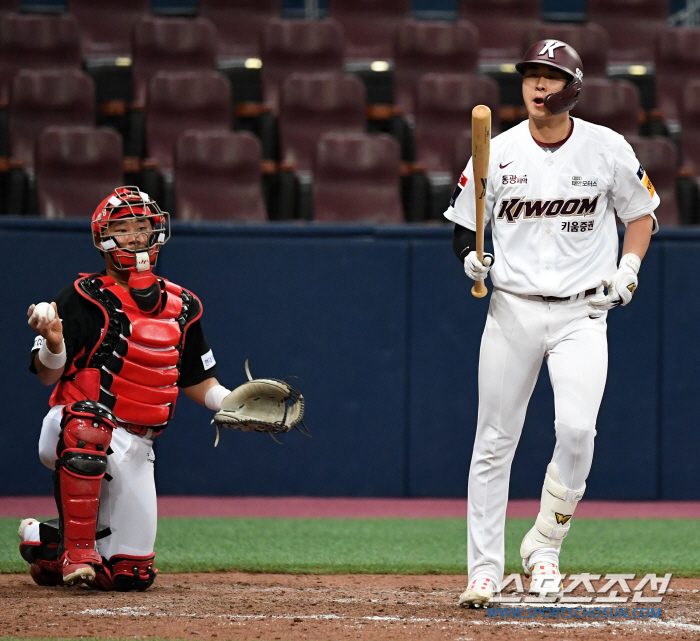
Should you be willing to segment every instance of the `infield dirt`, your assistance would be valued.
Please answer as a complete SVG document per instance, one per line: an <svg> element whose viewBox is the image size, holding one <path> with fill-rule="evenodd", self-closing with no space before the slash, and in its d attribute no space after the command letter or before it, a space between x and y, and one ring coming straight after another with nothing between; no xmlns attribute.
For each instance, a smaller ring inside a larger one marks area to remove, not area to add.
<svg viewBox="0 0 700 641"><path fill-rule="evenodd" d="M0 575L0 635L27 638L91 637L121 639L182 639L314 641L344 639L376 640L411 639L466 641L472 639L586 639L637 638L700 639L700 579L672 579L667 593L663 596L661 619L610 621L541 620L522 622L488 619L485 610L464 610L456 602L467 581L464 576L348 575L278 575L229 572L205 574L161 574L152 588L142 593L103 593L84 588L43 588L35 585L28 575Z"/></svg>

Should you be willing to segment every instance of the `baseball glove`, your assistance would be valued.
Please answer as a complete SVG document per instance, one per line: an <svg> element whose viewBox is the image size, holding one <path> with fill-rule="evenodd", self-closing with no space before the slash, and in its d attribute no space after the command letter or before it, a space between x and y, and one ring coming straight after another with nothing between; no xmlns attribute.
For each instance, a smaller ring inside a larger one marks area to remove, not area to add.
<svg viewBox="0 0 700 641"><path fill-rule="evenodd" d="M249 381L230 392L224 399L220 410L216 413L212 422L216 424L217 433L214 447L218 445L221 428L241 429L245 432L254 431L269 433L276 442L275 434L286 433L293 427L307 436L311 436L303 421L305 402L300 392L284 380L270 379L253 379L246 359L245 370Z"/></svg>

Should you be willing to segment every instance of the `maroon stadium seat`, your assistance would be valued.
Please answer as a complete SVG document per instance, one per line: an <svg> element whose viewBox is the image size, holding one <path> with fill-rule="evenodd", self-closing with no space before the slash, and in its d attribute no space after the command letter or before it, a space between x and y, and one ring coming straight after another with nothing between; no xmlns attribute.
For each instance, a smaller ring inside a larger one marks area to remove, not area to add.
<svg viewBox="0 0 700 641"><path fill-rule="evenodd" d="M680 220L677 201L676 181L677 177L678 157L675 145L667 138L660 136L647 137L633 136L626 137L633 148L637 157L647 173L661 201L655 213L660 225L680 224Z"/></svg>
<svg viewBox="0 0 700 641"><path fill-rule="evenodd" d="M10 144L12 157L22 160L28 173L33 173L35 144L40 133L45 127L53 125L95 126L95 91L92 79L80 70L66 70L22 70L15 76L12 87L12 98L9 109L9 126Z"/></svg>
<svg viewBox="0 0 700 641"><path fill-rule="evenodd" d="M226 77L216 71L190 71L186 72L160 72L154 75L149 84L148 98L146 106L146 138L148 155L157 161L159 170L166 176L172 172L175 144L179 135L186 129L207 129L229 130L232 122L232 107L230 83Z"/></svg>
<svg viewBox="0 0 700 641"><path fill-rule="evenodd" d="M467 21L449 22L418 21L409 19L402 22L397 35L395 50L395 101L407 113L413 113L415 97L419 81L423 74L433 72L469 73L476 71L476 66L479 48L479 35L474 25Z"/></svg>
<svg viewBox="0 0 700 641"><path fill-rule="evenodd" d="M281 12L281 0L199 0L199 15L209 19L216 25L219 35L219 58L225 59L259 57L260 53L260 39L266 24L270 19L279 16Z"/></svg>
<svg viewBox="0 0 700 641"><path fill-rule="evenodd" d="M492 110L492 134L496 135L500 128L498 115L499 99L499 88L496 82L489 78L475 74L424 74L419 84L415 113L415 125L416 159L425 165L427 172L452 172L455 138L466 128L471 128L471 114L474 107L479 104L484 104Z"/></svg>
<svg viewBox="0 0 700 641"><path fill-rule="evenodd" d="M328 0L328 14L340 22L345 32L346 48L346 57L352 59L381 60L394 58L394 42L400 21L410 15L411 0Z"/></svg>
<svg viewBox="0 0 700 641"><path fill-rule="evenodd" d="M147 0L101 0L97 2L93 0L70 0L69 8L71 13L76 17L80 25L82 37L84 55L91 57L108 57L131 56L131 33L134 25L139 18L149 13L151 3Z"/></svg>
<svg viewBox="0 0 700 641"><path fill-rule="evenodd" d="M398 223L404 221L400 189L400 146L394 137L384 134L344 133L326 133L319 139L314 176L314 219L318 221L347 222Z"/></svg>
<svg viewBox="0 0 700 641"><path fill-rule="evenodd" d="M617 81L599 78L584 78L584 84L577 103L572 110L572 115L599 125L608 127L623 135L636 135L639 131L639 119L641 108L640 92L637 86L628 81L621 80Z"/></svg>
<svg viewBox="0 0 700 641"><path fill-rule="evenodd" d="M163 18L145 17L137 22L133 31L133 66L134 100L142 105L145 101L149 81L157 71L203 71L215 69L217 46L217 32L212 22L204 18Z"/></svg>
<svg viewBox="0 0 700 641"><path fill-rule="evenodd" d="M523 40L523 53L532 43L546 39L555 39L565 42L570 45L577 51L583 62L584 78L592 77L607 77L607 55L609 43L608 34L602 26L591 22L584 24L542 23L527 30Z"/></svg>
<svg viewBox="0 0 700 641"><path fill-rule="evenodd" d="M67 14L55 16L39 15L8 14L0 17L0 104L7 104L13 78L20 69L81 69L82 58L80 32L77 20L71 15Z"/></svg>
<svg viewBox="0 0 700 641"><path fill-rule="evenodd" d="M268 22L263 35L261 56L263 61L262 76L264 100L272 105L276 111L279 104L279 93L286 77L292 72L312 72L341 71L344 63L344 40L342 26L335 20L330 18L323 20L291 20L273 19Z"/></svg>
<svg viewBox="0 0 700 641"><path fill-rule="evenodd" d="M457 135L454 142L453 167L453 172L456 183L457 178L465 169L472 154L472 137L471 128L464 130Z"/></svg>
<svg viewBox="0 0 700 641"><path fill-rule="evenodd" d="M687 28L670 28L660 32L656 44L656 86L657 106L662 112L664 120L676 122L680 119L680 105L686 83L691 79L700 77L700 30Z"/></svg>
<svg viewBox="0 0 700 641"><path fill-rule="evenodd" d="M332 131L362 133L366 130L365 107L365 87L357 77L336 72L314 74L310 73L295 73L290 75L284 83L280 104L279 129L282 162L291 164L299 171L312 171L318 138L324 133Z"/></svg>
<svg viewBox="0 0 700 641"><path fill-rule="evenodd" d="M87 218L91 216L97 203L124 181L123 168L123 146L121 136L112 128L74 127L46 127L39 136L36 147L36 183L40 213L43 217L52 218L81 217Z"/></svg>
<svg viewBox="0 0 700 641"><path fill-rule="evenodd" d="M690 80L685 88L681 105L681 144L682 164L684 168L692 171L696 179L700 179L700 80Z"/></svg>
<svg viewBox="0 0 700 641"><path fill-rule="evenodd" d="M262 191L262 172L261 167L262 149L260 141L253 134L246 132L188 130L180 135L176 143L175 166L175 194L178 219L185 220L266 221L266 214Z"/></svg>
<svg viewBox="0 0 700 641"><path fill-rule="evenodd" d="M606 29L610 38L609 59L610 63L646 64L654 61L654 44L658 33L666 28L666 23L669 13L669 0L587 0L587 11L589 20L599 24Z"/></svg>
<svg viewBox="0 0 700 641"><path fill-rule="evenodd" d="M480 48L479 57L482 62L499 61L514 63L521 57L524 51L522 47L523 38L526 31L537 24L540 18L541 6L541 0L459 0L459 11L460 17L467 19L476 25L480 34Z"/></svg>

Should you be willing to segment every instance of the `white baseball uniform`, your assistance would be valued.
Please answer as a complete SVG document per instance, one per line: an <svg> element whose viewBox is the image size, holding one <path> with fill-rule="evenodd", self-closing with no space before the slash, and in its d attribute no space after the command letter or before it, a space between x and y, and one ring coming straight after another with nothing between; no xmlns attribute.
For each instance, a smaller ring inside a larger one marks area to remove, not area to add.
<svg viewBox="0 0 700 641"><path fill-rule="evenodd" d="M557 148L546 148L532 138L527 120L496 137L492 141L485 201L485 223L491 223L495 260L491 273L493 292L481 345L479 368L479 414L468 485L468 552L469 578L488 577L500 585L504 568L504 531L510 468L543 357L547 362L555 398L555 427L557 439L552 462L558 469L560 486L582 493L592 460L595 425L607 374L606 312L594 311L588 304L589 297L603 291L601 280L615 273L619 246L615 213L624 224L652 213L660 200L632 149L622 136L609 129L572 117L572 134ZM468 229L476 230L473 167L470 159L444 217ZM544 558L558 559L559 547L535 552Z"/></svg>

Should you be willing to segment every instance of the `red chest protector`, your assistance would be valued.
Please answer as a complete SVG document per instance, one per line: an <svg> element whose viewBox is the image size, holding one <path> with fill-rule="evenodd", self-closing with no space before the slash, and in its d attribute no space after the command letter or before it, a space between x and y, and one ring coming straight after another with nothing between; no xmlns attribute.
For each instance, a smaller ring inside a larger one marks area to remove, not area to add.
<svg viewBox="0 0 700 641"><path fill-rule="evenodd" d="M172 417L178 394L177 386L187 328L202 315L201 302L190 292L161 278L162 311L154 316L148 316L141 312L129 294L109 276L98 274L76 280L75 287L79 294L101 307L105 317L105 323L100 339L89 354L86 367L78 370L73 364L57 385L50 399L50 405L65 404L80 400L97 401L109 408L121 423L163 428Z"/></svg>

